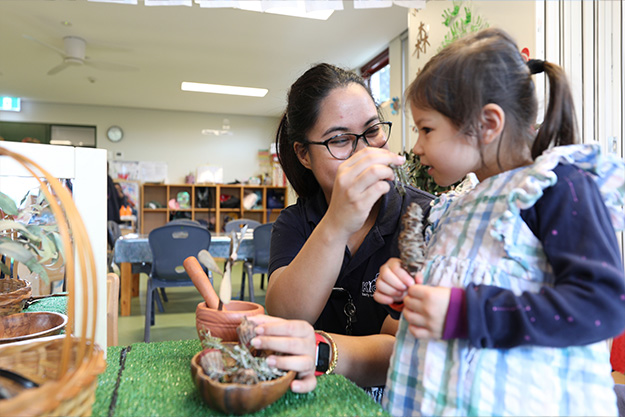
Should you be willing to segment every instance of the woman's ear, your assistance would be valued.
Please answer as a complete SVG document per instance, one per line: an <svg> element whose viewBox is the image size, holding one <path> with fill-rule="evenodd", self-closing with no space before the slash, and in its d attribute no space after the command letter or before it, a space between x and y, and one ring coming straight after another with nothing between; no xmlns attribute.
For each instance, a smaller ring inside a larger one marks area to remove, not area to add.
<svg viewBox="0 0 625 417"><path fill-rule="evenodd" d="M481 141L485 144L490 144L497 138L501 136L505 126L505 113L501 107L494 103L489 103L483 107L480 116L480 125Z"/></svg>
<svg viewBox="0 0 625 417"><path fill-rule="evenodd" d="M293 145L294 151L298 158L300 162L305 168L310 169L311 169L310 157L307 146L299 142L295 142Z"/></svg>

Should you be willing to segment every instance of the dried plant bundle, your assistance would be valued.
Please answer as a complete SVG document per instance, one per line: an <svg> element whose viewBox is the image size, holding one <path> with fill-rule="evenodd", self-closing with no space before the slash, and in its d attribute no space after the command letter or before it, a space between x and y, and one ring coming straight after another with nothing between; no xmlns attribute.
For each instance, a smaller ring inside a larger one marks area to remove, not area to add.
<svg viewBox="0 0 625 417"><path fill-rule="evenodd" d="M399 235L399 240L398 245L400 253L400 259L404 268L413 276L423 267L425 260L425 244L423 236L423 211L419 204L413 202L408 207L402 219L402 230Z"/></svg>

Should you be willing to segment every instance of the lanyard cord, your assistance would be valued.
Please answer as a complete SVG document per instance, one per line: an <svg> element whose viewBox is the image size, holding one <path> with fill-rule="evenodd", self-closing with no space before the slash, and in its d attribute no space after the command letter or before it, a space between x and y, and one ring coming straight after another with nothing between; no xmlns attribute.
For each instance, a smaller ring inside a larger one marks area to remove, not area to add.
<svg viewBox="0 0 625 417"><path fill-rule="evenodd" d="M340 287L334 287L332 291L338 293L347 295L347 301L343 309L344 314L346 315L347 321L345 331L345 335L352 335L352 324L357 321L356 316L356 307L354 303L351 295L348 290Z"/></svg>

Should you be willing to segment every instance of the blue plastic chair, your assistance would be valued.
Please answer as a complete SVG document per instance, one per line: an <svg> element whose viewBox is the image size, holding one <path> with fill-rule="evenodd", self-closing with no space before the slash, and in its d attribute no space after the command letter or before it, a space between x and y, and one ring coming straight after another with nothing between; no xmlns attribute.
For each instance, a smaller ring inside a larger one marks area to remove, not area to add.
<svg viewBox="0 0 625 417"><path fill-rule="evenodd" d="M261 289L264 277L268 272L270 253L270 247L271 235L273 223L265 223L253 229L254 256L253 261L247 261L244 263L243 274L241 284L240 299L243 300L244 296L244 290L246 274L248 278L250 302L254 302L254 295L253 274L264 274L261 278Z"/></svg>
<svg viewBox="0 0 625 417"><path fill-rule="evenodd" d="M150 337L150 329L154 322L154 304L155 300L154 293L158 288L190 286L195 286L183 267L183 261L190 256L197 256L200 250L204 249L208 250L211 242L211 235L207 228L195 225L175 222L167 224L151 231L148 236L148 240L153 256L153 260L148 282L146 294L145 322L144 341L148 344Z"/></svg>

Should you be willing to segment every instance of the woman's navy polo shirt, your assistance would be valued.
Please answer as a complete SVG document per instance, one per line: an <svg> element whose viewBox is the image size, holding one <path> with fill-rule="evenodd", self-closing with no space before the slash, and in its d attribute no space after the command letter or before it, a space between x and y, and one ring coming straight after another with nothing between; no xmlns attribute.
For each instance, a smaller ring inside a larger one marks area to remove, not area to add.
<svg viewBox="0 0 625 417"><path fill-rule="evenodd" d="M346 334L347 316L344 310L350 296L356 309L355 318L352 322L352 335L378 334L388 313L385 307L374 301L373 296L380 267L390 258L400 256L397 244L401 225L401 216L409 204L415 201L423 207L425 219L429 211L430 203L433 198L430 194L411 187L406 187L406 193L403 197L391 186L391 191L382 197L382 204L375 224L369 232L356 253L352 255L346 246L343 263L335 286L344 290L334 290L328 302L314 326L317 329L340 334ZM289 265L299 252L308 238L327 210L328 206L323 193L319 191L313 198L298 198L297 203L288 207L282 211L274 224L272 232L269 275L278 268ZM314 271L310 271L308 279L316 280Z"/></svg>

